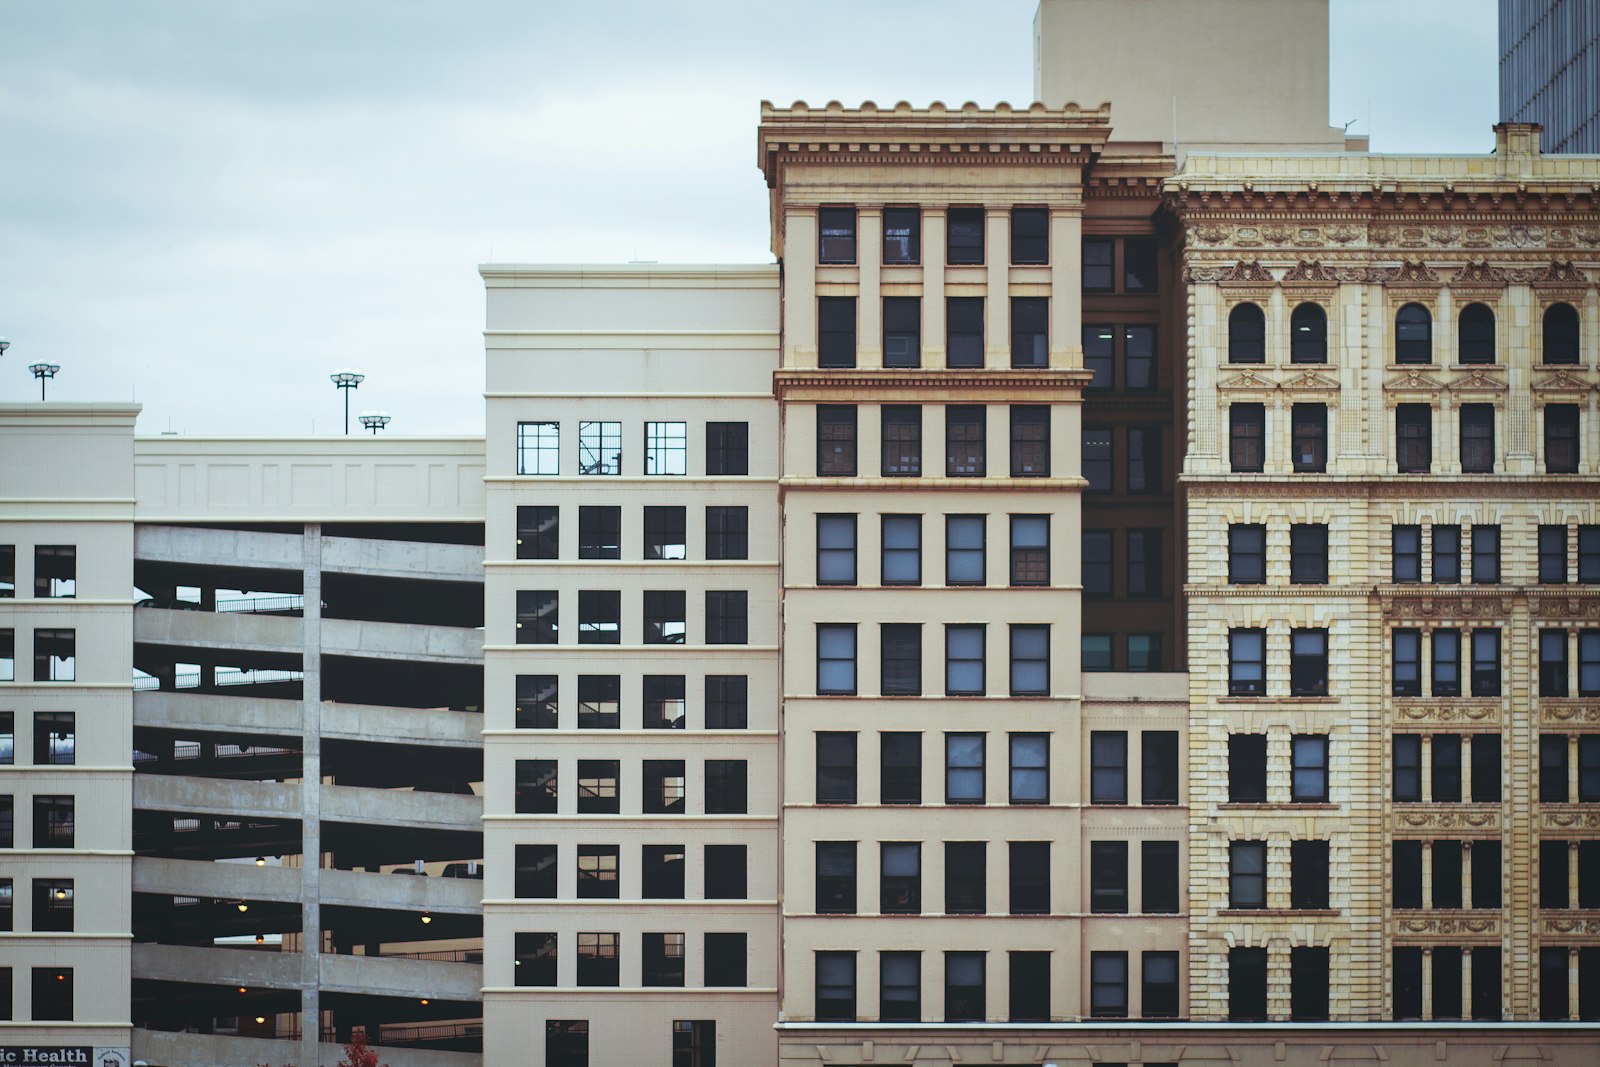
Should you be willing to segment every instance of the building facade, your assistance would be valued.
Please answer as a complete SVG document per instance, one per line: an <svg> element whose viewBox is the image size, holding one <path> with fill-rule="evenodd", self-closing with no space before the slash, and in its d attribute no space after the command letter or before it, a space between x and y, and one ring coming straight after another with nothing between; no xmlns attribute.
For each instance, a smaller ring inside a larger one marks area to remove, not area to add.
<svg viewBox="0 0 1600 1067"><path fill-rule="evenodd" d="M1499 77L1500 117L1503 122L1542 124L1545 152L1600 154L1600 10L1583 0L1499 0Z"/></svg>

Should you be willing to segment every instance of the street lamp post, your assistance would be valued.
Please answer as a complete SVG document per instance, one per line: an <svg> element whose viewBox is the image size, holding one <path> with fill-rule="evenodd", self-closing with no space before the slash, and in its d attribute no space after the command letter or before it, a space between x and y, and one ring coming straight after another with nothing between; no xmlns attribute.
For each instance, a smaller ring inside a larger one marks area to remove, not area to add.
<svg viewBox="0 0 1600 1067"><path fill-rule="evenodd" d="M364 411L359 416L359 420L364 428L369 429L374 436L391 421L391 417L387 412L379 411Z"/></svg>
<svg viewBox="0 0 1600 1067"><path fill-rule="evenodd" d="M46 362L33 363L28 368L32 374L40 380L41 386L41 401L46 400L46 385L47 379L53 378L60 369L60 365Z"/></svg>
<svg viewBox="0 0 1600 1067"><path fill-rule="evenodd" d="M342 369L332 373L329 378L344 395L344 431L347 436L349 432L349 396L350 390L357 388L364 379L365 375L352 369Z"/></svg>

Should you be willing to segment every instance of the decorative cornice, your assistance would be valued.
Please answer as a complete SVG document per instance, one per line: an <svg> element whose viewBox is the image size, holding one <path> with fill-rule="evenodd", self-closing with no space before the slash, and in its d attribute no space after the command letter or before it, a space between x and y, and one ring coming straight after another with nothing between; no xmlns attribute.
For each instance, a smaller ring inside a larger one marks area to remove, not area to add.
<svg viewBox="0 0 1600 1067"><path fill-rule="evenodd" d="M1068 401L1080 400L1083 387L1093 380L1093 372L1085 369L1054 369L996 370L974 369L781 368L773 373L774 393L780 400L790 399L789 394L812 391L825 395L842 390L867 390L875 393L888 390L932 391L941 400L957 399L960 392L1017 394L1019 401L1027 397ZM1046 397L1044 391L1055 391L1058 396Z"/></svg>
<svg viewBox="0 0 1600 1067"><path fill-rule="evenodd" d="M1407 586L1403 587L1387 586L1374 590L1382 615L1394 619L1495 619L1508 617L1514 609L1517 597L1512 590L1497 592L1435 589Z"/></svg>

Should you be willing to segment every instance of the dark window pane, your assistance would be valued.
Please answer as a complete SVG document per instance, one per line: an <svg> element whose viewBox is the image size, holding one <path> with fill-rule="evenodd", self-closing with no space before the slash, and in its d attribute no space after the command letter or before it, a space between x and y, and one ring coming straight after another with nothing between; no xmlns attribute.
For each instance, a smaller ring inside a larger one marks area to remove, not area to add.
<svg viewBox="0 0 1600 1067"><path fill-rule="evenodd" d="M1263 311L1257 304L1245 302L1237 305L1229 312L1228 327L1228 362L1238 364L1257 364L1265 362L1265 320Z"/></svg>

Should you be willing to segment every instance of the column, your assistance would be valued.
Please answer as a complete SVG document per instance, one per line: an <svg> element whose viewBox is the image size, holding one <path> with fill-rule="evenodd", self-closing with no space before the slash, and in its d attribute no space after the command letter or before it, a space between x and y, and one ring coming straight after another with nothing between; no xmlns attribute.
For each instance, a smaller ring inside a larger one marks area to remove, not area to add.
<svg viewBox="0 0 1600 1067"><path fill-rule="evenodd" d="M815 277L817 263L818 219L816 207L787 209L781 223L784 227L783 314L783 349L780 364L786 368L815 368L817 364L817 323Z"/></svg>
<svg viewBox="0 0 1600 1067"><path fill-rule="evenodd" d="M1423 900L1425 907L1431 910L1434 904L1432 852L1433 840L1423 841L1422 864L1422 879L1424 894Z"/></svg>
<svg viewBox="0 0 1600 1067"><path fill-rule="evenodd" d="M1009 283L1010 248L1009 207L989 204L985 212L985 254L986 276L985 317L985 366L989 369L1010 367L1010 328Z"/></svg>
<svg viewBox="0 0 1600 1067"><path fill-rule="evenodd" d="M1420 776L1421 801L1426 802L1431 802L1432 793L1431 772L1431 748L1432 734L1422 734L1420 750Z"/></svg>
<svg viewBox="0 0 1600 1067"><path fill-rule="evenodd" d="M303 537L304 572L303 577L302 722L303 756L301 808L302 836L301 894L303 922L302 943L300 1063L318 1064L320 1032L320 960L322 936L320 920L319 879L322 851L320 836L320 722L321 700L320 671L321 589L321 527L315 523L305 525Z"/></svg>
<svg viewBox="0 0 1600 1067"><path fill-rule="evenodd" d="M1568 895L1569 907L1575 908L1579 906L1579 842L1575 840L1568 842L1569 855L1568 860Z"/></svg>
<svg viewBox="0 0 1600 1067"><path fill-rule="evenodd" d="M922 215L922 250L923 272L922 307L922 333L923 367L944 367L946 360L945 276L946 263L947 219L945 207L924 209Z"/></svg>
<svg viewBox="0 0 1600 1067"><path fill-rule="evenodd" d="M1052 206L1050 210L1050 266L1051 288L1049 330L1049 368L1082 367L1081 330L1082 306L1082 205L1080 201L1066 206Z"/></svg>
<svg viewBox="0 0 1600 1067"><path fill-rule="evenodd" d="M1426 1020L1431 1019L1433 1014L1433 991L1432 948L1423 948L1422 953L1422 1018ZM1427 850L1425 850L1425 864L1427 855Z"/></svg>
<svg viewBox="0 0 1600 1067"><path fill-rule="evenodd" d="M857 310L858 316L857 363L859 367L883 367L882 339L883 335L881 290L882 206L857 207L857 258L859 277Z"/></svg>
<svg viewBox="0 0 1600 1067"><path fill-rule="evenodd" d="M1473 977L1473 950L1471 946L1466 946L1462 948L1461 963L1463 1018L1473 1018L1472 999Z"/></svg>

